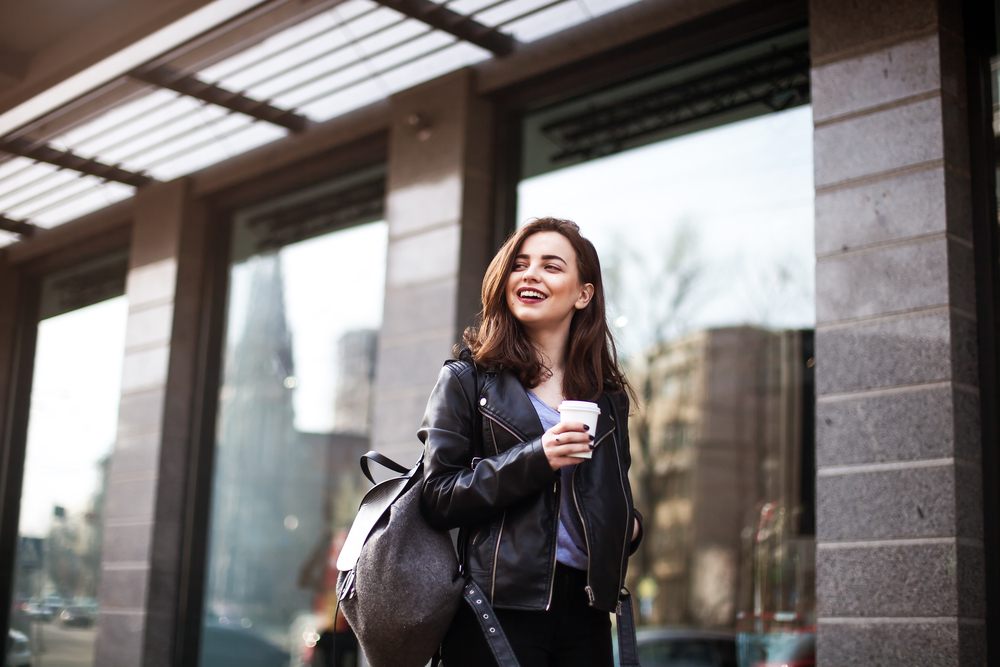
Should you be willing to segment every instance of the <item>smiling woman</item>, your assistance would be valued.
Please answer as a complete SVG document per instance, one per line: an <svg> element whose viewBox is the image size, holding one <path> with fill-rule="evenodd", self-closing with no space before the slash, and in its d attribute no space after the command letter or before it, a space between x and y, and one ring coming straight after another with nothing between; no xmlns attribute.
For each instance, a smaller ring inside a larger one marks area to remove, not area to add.
<svg viewBox="0 0 1000 667"><path fill-rule="evenodd" d="M617 611L619 631L634 645L630 598L623 588L629 557L642 537L627 475L630 459L627 430L629 389L621 373L606 320L600 266L595 249L572 221L543 217L512 234L489 264L482 286L483 309L477 324L466 329L460 361L446 364L431 395L420 434L424 447L423 509L430 523L442 529L458 528L462 567L489 595L521 667L571 664L583 667L612 667L609 611ZM461 608L443 642L442 655L447 667L491 664L491 654L472 614ZM586 399L577 406L594 418L587 424L557 410L568 399ZM480 419L467 399L466 379L476 380ZM488 429L479 428L482 420L490 420Z"/></svg>

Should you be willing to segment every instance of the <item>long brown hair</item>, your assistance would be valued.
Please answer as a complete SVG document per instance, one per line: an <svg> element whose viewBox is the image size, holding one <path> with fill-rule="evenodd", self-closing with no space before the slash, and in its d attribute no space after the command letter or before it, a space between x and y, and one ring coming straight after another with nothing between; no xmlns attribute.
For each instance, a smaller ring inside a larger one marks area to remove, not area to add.
<svg viewBox="0 0 1000 667"><path fill-rule="evenodd" d="M564 367L563 390L568 398L596 400L604 391L630 390L627 380L618 365L616 348L606 321L605 297L598 254L592 243L581 235L577 224L568 220L547 217L534 220L511 235L501 247L486 270L481 291L482 309L475 325L466 329L463 338L475 361L485 367L500 367L512 371L526 387L535 387L551 372L541 361L537 351L530 342L521 324L510 311L506 298L506 287L517 255L527 237L540 232L557 232L567 239L576 253L578 271L581 283L591 283L594 288L593 297L586 307L574 313L571 322Z"/></svg>

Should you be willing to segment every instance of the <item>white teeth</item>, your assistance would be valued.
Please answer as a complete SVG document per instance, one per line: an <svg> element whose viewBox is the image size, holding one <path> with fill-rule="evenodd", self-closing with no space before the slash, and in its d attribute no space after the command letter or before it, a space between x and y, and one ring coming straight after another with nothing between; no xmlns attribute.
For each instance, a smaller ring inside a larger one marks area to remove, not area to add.
<svg viewBox="0 0 1000 667"><path fill-rule="evenodd" d="M519 296L526 298L537 298L542 299L546 297L543 294L537 291L528 289L519 292Z"/></svg>

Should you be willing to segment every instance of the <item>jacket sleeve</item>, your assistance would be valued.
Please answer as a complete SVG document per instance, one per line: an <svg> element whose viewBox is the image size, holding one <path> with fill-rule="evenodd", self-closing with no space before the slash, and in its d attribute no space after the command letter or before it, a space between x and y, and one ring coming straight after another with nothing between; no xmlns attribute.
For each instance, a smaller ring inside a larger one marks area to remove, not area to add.
<svg viewBox="0 0 1000 667"><path fill-rule="evenodd" d="M457 371L449 363L441 369L438 381L431 394L418 436L424 445L424 479L422 485L421 504L425 517L433 527L446 529L483 523L498 515L507 507L538 492L553 482L554 474L543 452L540 438L518 444L497 455L479 459L473 469L474 448L472 437L478 422L472 408L472 397L466 391Z"/></svg>

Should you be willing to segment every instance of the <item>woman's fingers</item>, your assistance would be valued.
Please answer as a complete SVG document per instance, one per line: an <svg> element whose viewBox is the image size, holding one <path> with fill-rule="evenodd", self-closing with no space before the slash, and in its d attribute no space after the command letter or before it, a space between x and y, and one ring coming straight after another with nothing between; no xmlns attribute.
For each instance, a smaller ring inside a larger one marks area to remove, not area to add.
<svg viewBox="0 0 1000 667"><path fill-rule="evenodd" d="M543 435L542 442L544 452L549 463L553 470L580 463L583 459L571 455L590 452L590 445L593 441L593 435L588 432L585 425L579 422L557 423Z"/></svg>
<svg viewBox="0 0 1000 667"><path fill-rule="evenodd" d="M565 432L581 432L585 433L588 432L589 427L582 422L557 422L548 432L557 434Z"/></svg>

